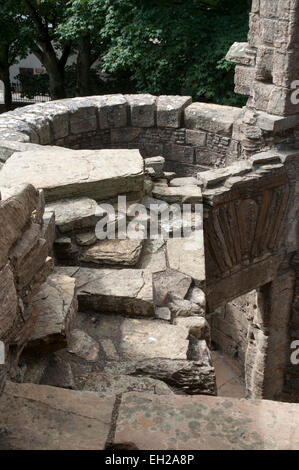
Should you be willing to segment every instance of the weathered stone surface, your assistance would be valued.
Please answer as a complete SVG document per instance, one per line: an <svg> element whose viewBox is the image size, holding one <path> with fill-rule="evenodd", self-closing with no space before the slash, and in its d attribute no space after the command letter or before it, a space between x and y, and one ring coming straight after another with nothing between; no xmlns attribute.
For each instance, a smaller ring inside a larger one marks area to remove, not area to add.
<svg viewBox="0 0 299 470"><path fill-rule="evenodd" d="M203 131L186 129L186 143L189 144L193 145L197 147L204 147L206 146L207 138L207 133Z"/></svg>
<svg viewBox="0 0 299 470"><path fill-rule="evenodd" d="M72 240L70 237L64 236L65 237L60 237L55 240L54 244L56 251L60 254L67 250L71 249L72 245Z"/></svg>
<svg viewBox="0 0 299 470"><path fill-rule="evenodd" d="M191 317L187 318L179 318L176 325L172 325L163 321L156 319L124 319L121 326L121 339L119 347L123 358L133 361L154 358L162 358L174 360L186 360L189 346L189 332L191 328L197 327L201 329L203 328L204 319L199 317Z"/></svg>
<svg viewBox="0 0 299 470"><path fill-rule="evenodd" d="M167 305L171 312L174 318L181 316L183 317L187 317L195 315L200 315L204 313L201 307L197 304L190 301L186 299L179 299L181 298L174 296L176 295L171 295L168 301L167 300Z"/></svg>
<svg viewBox="0 0 299 470"><path fill-rule="evenodd" d="M76 237L76 243L80 246L88 246L92 245L97 242L98 238L97 240L96 234L92 231L88 231L90 232L85 232L77 234Z"/></svg>
<svg viewBox="0 0 299 470"><path fill-rule="evenodd" d="M176 177L176 173L174 172L164 172L164 178L166 178L168 182L169 182Z"/></svg>
<svg viewBox="0 0 299 470"><path fill-rule="evenodd" d="M182 177L180 178L174 178L169 182L170 187L193 186L196 186L197 184L197 179L194 177Z"/></svg>
<svg viewBox="0 0 299 470"><path fill-rule="evenodd" d="M154 173L153 174L154 178L163 178L164 174L164 170L163 172L165 161L164 157L158 156L157 157L153 157L147 158L144 159L145 168L148 169L153 169Z"/></svg>
<svg viewBox="0 0 299 470"><path fill-rule="evenodd" d="M12 154L16 152L27 151L41 151L42 149L40 145L36 144L18 142L1 140L0 143L0 161L4 163L10 158Z"/></svg>
<svg viewBox="0 0 299 470"><path fill-rule="evenodd" d="M9 254L9 258L14 269L19 273L23 268L24 263L28 260L28 255L30 258L31 251L38 245L41 233L40 225L31 223L25 231L20 239L14 246L11 250Z"/></svg>
<svg viewBox="0 0 299 470"><path fill-rule="evenodd" d="M163 212L169 210L169 205L165 201L156 199L154 198L149 196L145 196L143 199L142 204L153 213L158 214Z"/></svg>
<svg viewBox="0 0 299 470"><path fill-rule="evenodd" d="M42 385L46 385L68 389L75 389L75 384L73 375L71 367L69 363L63 360L58 356L54 354L49 360L48 364L43 371L43 373L39 382Z"/></svg>
<svg viewBox="0 0 299 470"><path fill-rule="evenodd" d="M85 383L84 390L97 392L97 395L104 396L124 394L130 392L146 392L161 395L167 395L172 394L171 390L164 382L147 377L136 377L115 372L111 372L108 367L104 372L95 372L90 375Z"/></svg>
<svg viewBox="0 0 299 470"><path fill-rule="evenodd" d="M57 268L57 272L63 272L76 278L79 306L80 310L93 311L96 313L105 312L125 314L131 316L154 316L153 295L152 278L151 274L143 270L129 269L116 270L110 269L69 268Z"/></svg>
<svg viewBox="0 0 299 470"><path fill-rule="evenodd" d="M261 152L256 154L252 156L252 161L254 165L259 164L270 164L281 163L281 160L280 155L273 151L264 151L266 152Z"/></svg>
<svg viewBox="0 0 299 470"><path fill-rule="evenodd" d="M67 339L70 333L70 330L74 322L77 309L77 302L75 294L75 280L62 274L53 273L48 279L39 292L32 301L38 312L38 320L34 331L30 339L30 343L28 347L41 349L54 348L59 349L66 345Z"/></svg>
<svg viewBox="0 0 299 470"><path fill-rule="evenodd" d="M165 359L159 359L155 361L144 361L137 366L137 370L143 374L159 380L163 380L167 384L177 393L182 393L189 395L216 395L216 385L214 369L201 360L199 361L172 361Z"/></svg>
<svg viewBox="0 0 299 470"><path fill-rule="evenodd" d="M138 449L149 450L153 449L164 450L268 450L298 449L298 404L285 404L268 401L255 401L251 400L204 396L196 397L186 397L174 395L166 397L132 393L126 395L122 401L118 421L117 429L114 442L120 445L130 440Z"/></svg>
<svg viewBox="0 0 299 470"><path fill-rule="evenodd" d="M168 295L171 294L175 295L183 299L186 295L191 285L192 280L190 276L186 274L172 270L168 269L168 270L157 272L153 275L155 301L156 305L163 305L166 300Z"/></svg>
<svg viewBox="0 0 299 470"><path fill-rule="evenodd" d="M196 186L186 186L170 187L162 185L154 185L152 192L153 196L158 199L163 200L171 204L179 203L180 204L184 204L200 203L202 200L202 195L200 187Z"/></svg>
<svg viewBox="0 0 299 470"><path fill-rule="evenodd" d="M56 237L55 213L50 211L46 211L43 218L43 224L41 233L41 237L46 240L48 247L48 251L51 256L52 256L53 252L53 245L55 241Z"/></svg>
<svg viewBox="0 0 299 470"><path fill-rule="evenodd" d="M175 238L167 240L167 250L170 268L186 274L193 278L198 285L205 280L205 261L203 241L203 233L197 230L191 237L187 238L175 239Z"/></svg>
<svg viewBox="0 0 299 470"><path fill-rule="evenodd" d="M84 250L81 254L79 259L83 262L103 265L107 264L111 265L134 266L138 262L142 248L143 240L135 239L131 239L121 240L117 239L113 240L106 239L98 242L92 246Z"/></svg>
<svg viewBox="0 0 299 470"><path fill-rule="evenodd" d="M73 329L70 333L68 344L68 351L88 361L94 362L97 358L99 353L99 344L85 332L81 330L77 329Z"/></svg>
<svg viewBox="0 0 299 470"><path fill-rule="evenodd" d="M39 197L36 209L34 210L31 218L32 222L36 223L41 225L43 221L43 218L45 210L45 199L43 189L39 190Z"/></svg>
<svg viewBox="0 0 299 470"><path fill-rule="evenodd" d="M102 97L98 97L98 108L100 127L102 129L114 128L125 127L127 124L127 102L123 95L119 94L113 95L107 95Z"/></svg>
<svg viewBox="0 0 299 470"><path fill-rule="evenodd" d="M238 162L231 165L226 168L222 168L201 172L197 174L198 181L202 182L205 187L212 187L224 181L228 178L232 176L241 176L246 174L250 172L252 168L252 164L249 162Z"/></svg>
<svg viewBox="0 0 299 470"><path fill-rule="evenodd" d="M124 95L129 105L131 114L131 122L132 126L139 127L151 127L155 125L155 109L156 97L149 94L140 94L136 95Z"/></svg>
<svg viewBox="0 0 299 470"><path fill-rule="evenodd" d="M42 385L28 384L14 384L8 382L4 394L0 397L1 420L1 426L6 429L5 443L1 443L1 448L32 450L100 450L104 449L110 428L110 423L114 402L114 397L99 397L95 394L86 392L85 393Z"/></svg>
<svg viewBox="0 0 299 470"><path fill-rule="evenodd" d="M158 97L157 104L157 125L163 127L181 127L183 111L192 101L192 98L188 96L176 96L162 95Z"/></svg>
<svg viewBox="0 0 299 470"><path fill-rule="evenodd" d="M191 288L188 294L188 300L199 305L204 309L206 304L205 293L201 289L197 287L192 287L194 288Z"/></svg>
<svg viewBox="0 0 299 470"><path fill-rule="evenodd" d="M130 150L68 151L60 154L51 150L44 153L42 159L37 153L25 152L15 153L4 166L0 175L0 186L10 188L27 181L31 182L36 188L44 189L46 201L59 200L65 198L86 196L98 199L106 199L120 194L124 194L135 191L141 191L143 187L143 160L138 150Z"/></svg>
<svg viewBox="0 0 299 470"><path fill-rule="evenodd" d="M65 233L77 230L81 230L87 228L94 228L100 217L97 213L98 206L95 200L84 197L86 198L66 199L47 205L47 211L55 212L56 225L61 233Z"/></svg>
<svg viewBox="0 0 299 470"><path fill-rule="evenodd" d="M238 119L242 110L238 108L207 103L193 103L185 109L185 124L188 129L198 129L226 136L231 136L233 123Z"/></svg>
<svg viewBox="0 0 299 470"><path fill-rule="evenodd" d="M155 253L144 254L141 258L138 264L138 268L144 269L149 271L153 273L166 270L166 257L164 251L160 251Z"/></svg>
<svg viewBox="0 0 299 470"><path fill-rule="evenodd" d="M251 56L247 54L248 44L247 42L235 42L231 47L228 52L226 56L226 60L232 62L239 64L247 65L251 65L252 61Z"/></svg>
<svg viewBox="0 0 299 470"><path fill-rule="evenodd" d="M169 308L167 307L156 307L155 312L156 318L162 320L170 321L171 319L171 313Z"/></svg>
<svg viewBox="0 0 299 470"><path fill-rule="evenodd" d="M9 191L1 189L2 200L0 202L0 267L2 267L6 260L9 251L13 244L18 240L36 205L38 200L38 194L32 185L22 185L24 186L17 187Z"/></svg>
<svg viewBox="0 0 299 470"><path fill-rule="evenodd" d="M173 360L167 358L161 357L152 358L140 360L134 360L123 362L118 362L107 364L107 370L113 371L114 374L123 374L131 376L150 377L153 379L165 382L175 393L182 394L188 394L192 395L203 394L215 395L216 391L216 385L214 369L211 365L208 350L205 341L201 341L202 345L200 349L202 356L198 356L200 360L194 361L189 361L177 359Z"/></svg>
<svg viewBox="0 0 299 470"><path fill-rule="evenodd" d="M47 256L44 261L42 265L38 270L38 268L30 282L25 282L25 285L20 289L19 285L18 291L22 298L25 305L29 305L33 296L38 292L41 286L46 280L54 268L54 262L53 257ZM47 247L45 249L47 252Z"/></svg>
<svg viewBox="0 0 299 470"><path fill-rule="evenodd" d="M18 301L14 280L13 274L9 264L6 264L3 269L0 270L0 339L2 340L10 334L12 333L14 323L17 317Z"/></svg>
<svg viewBox="0 0 299 470"><path fill-rule="evenodd" d="M29 256L24 258L17 275L17 286L18 290L22 290L31 283L35 276L38 271L42 269L45 263L48 256L48 246L46 240L40 238L37 244L36 244L34 249Z"/></svg>
<svg viewBox="0 0 299 470"><path fill-rule="evenodd" d="M299 120L298 115L288 116L289 117L284 117L272 115L261 111L257 112L257 124L262 130L274 132L279 132L293 127L297 125Z"/></svg>
<svg viewBox="0 0 299 470"><path fill-rule="evenodd" d="M93 131L97 129L97 122L96 107L87 102L83 99L74 100L77 106L77 110L73 110L70 114L70 130L71 134L78 134L84 132L88 132ZM61 133L57 133L57 126L56 129L56 138L60 138L68 134L68 129L64 129ZM56 125L57 123L57 117L56 119Z"/></svg>

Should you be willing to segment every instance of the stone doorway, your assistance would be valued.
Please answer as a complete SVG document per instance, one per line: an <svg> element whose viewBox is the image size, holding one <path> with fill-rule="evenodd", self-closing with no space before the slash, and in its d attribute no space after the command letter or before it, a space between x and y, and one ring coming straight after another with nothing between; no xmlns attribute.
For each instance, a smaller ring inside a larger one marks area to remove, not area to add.
<svg viewBox="0 0 299 470"><path fill-rule="evenodd" d="M250 340L253 334L252 332L254 321L258 311L257 292L258 291L254 290L244 295L240 296L233 300L218 308L208 316L208 320L211 327L211 336L213 348L213 355L216 374L217 387L219 395L233 396L237 393L245 397L248 393L248 384L247 373L249 372L247 362L249 357L253 359L254 355Z"/></svg>
<svg viewBox="0 0 299 470"><path fill-rule="evenodd" d="M285 371L290 361L288 326L290 319L290 309L293 297L294 272L290 269L281 272L273 281L266 284L219 307L207 316L211 329L211 336L214 352L214 361L218 394L221 395L221 386L225 385L223 390L226 396L234 393L234 386L244 383L245 397L250 398L262 398L278 400L283 400L283 393L285 382ZM217 381L217 373L221 375L226 374L227 381L223 382L223 377ZM221 385L219 389L219 380L222 380Z"/></svg>

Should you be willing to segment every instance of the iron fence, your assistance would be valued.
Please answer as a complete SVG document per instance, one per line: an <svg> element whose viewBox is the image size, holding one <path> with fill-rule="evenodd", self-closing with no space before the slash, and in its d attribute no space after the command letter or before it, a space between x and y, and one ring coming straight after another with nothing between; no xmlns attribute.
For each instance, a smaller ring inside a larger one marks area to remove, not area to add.
<svg viewBox="0 0 299 470"><path fill-rule="evenodd" d="M27 103L44 102L50 101L50 96L46 94L40 94L33 96L28 97L25 94L21 83L16 81L12 83L12 98L13 102Z"/></svg>

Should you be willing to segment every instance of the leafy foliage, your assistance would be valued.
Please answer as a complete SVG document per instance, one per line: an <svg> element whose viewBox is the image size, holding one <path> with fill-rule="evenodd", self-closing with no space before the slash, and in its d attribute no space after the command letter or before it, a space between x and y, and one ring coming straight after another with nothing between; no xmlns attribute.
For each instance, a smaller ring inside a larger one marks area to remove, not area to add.
<svg viewBox="0 0 299 470"><path fill-rule="evenodd" d="M244 99L233 93L233 81L234 65L227 62L224 58L233 41L245 41L248 29L248 16L249 2L245 0L225 0L201 2L197 0L179 1L163 1L106 0L106 21L101 34L110 38L111 45L104 59L104 69L113 75L127 72L139 92L149 92L155 94L183 94L192 95L195 100L210 101L223 104L240 105L244 104Z"/></svg>
<svg viewBox="0 0 299 470"><path fill-rule="evenodd" d="M29 0L0 0L0 6L4 14L0 20L0 28L4 33L0 39L0 50L6 35L11 45L15 44L16 52L11 48L11 55L24 55L27 47L39 58L47 70L49 77L38 78L24 84L24 91L29 94L49 82L52 97L72 96L76 94L146 92L156 94L178 94L191 95L196 101L211 101L222 104L243 105L247 99L233 93L234 64L227 62L225 56L233 41L246 41L250 0ZM68 67L67 60L71 54L77 54L76 66ZM14 29L12 25L14 20L19 27ZM98 76L91 67L97 67Z"/></svg>

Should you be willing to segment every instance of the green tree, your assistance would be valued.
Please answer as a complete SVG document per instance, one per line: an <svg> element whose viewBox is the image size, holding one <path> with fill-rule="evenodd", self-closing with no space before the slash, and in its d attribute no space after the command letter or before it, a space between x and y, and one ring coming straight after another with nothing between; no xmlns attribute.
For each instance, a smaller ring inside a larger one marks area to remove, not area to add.
<svg viewBox="0 0 299 470"><path fill-rule="evenodd" d="M66 94L65 89L64 77L65 67L72 50L72 42L68 39L61 38L57 32L59 25L65 21L66 17L66 8L68 1L46 0L8 0L17 4L28 32L26 39L31 50L45 67L49 76L49 81L50 95L52 99L65 98Z"/></svg>
<svg viewBox="0 0 299 470"><path fill-rule="evenodd" d="M105 22L106 8L106 2L102 0L70 0L67 4L65 21L58 27L58 32L62 40L67 40L72 41L73 47L77 54L76 69L77 74L76 87L76 94L80 96L85 96L90 94L92 90L92 79L95 75L89 72L93 64L103 56L107 49L107 41L102 36L101 31Z"/></svg>
<svg viewBox="0 0 299 470"><path fill-rule="evenodd" d="M198 100L212 101L224 104L243 104L244 100L233 93L233 79L234 65L227 62L224 58L231 44L235 41L246 41L248 29L248 12L251 3L247 0L187 0L145 0L105 0L106 16L105 24L100 34L110 39L111 45L104 59L104 70L113 75L128 73L139 92L149 92L155 94L187 94Z"/></svg>
<svg viewBox="0 0 299 470"><path fill-rule="evenodd" d="M5 0L0 0L0 29L1 33L0 38L0 78L3 82L5 87L4 96L5 109L9 111L12 107L12 94L9 69L15 62L18 57L25 57L28 49L25 38L27 35L27 29L20 14L19 14L15 3Z"/></svg>

